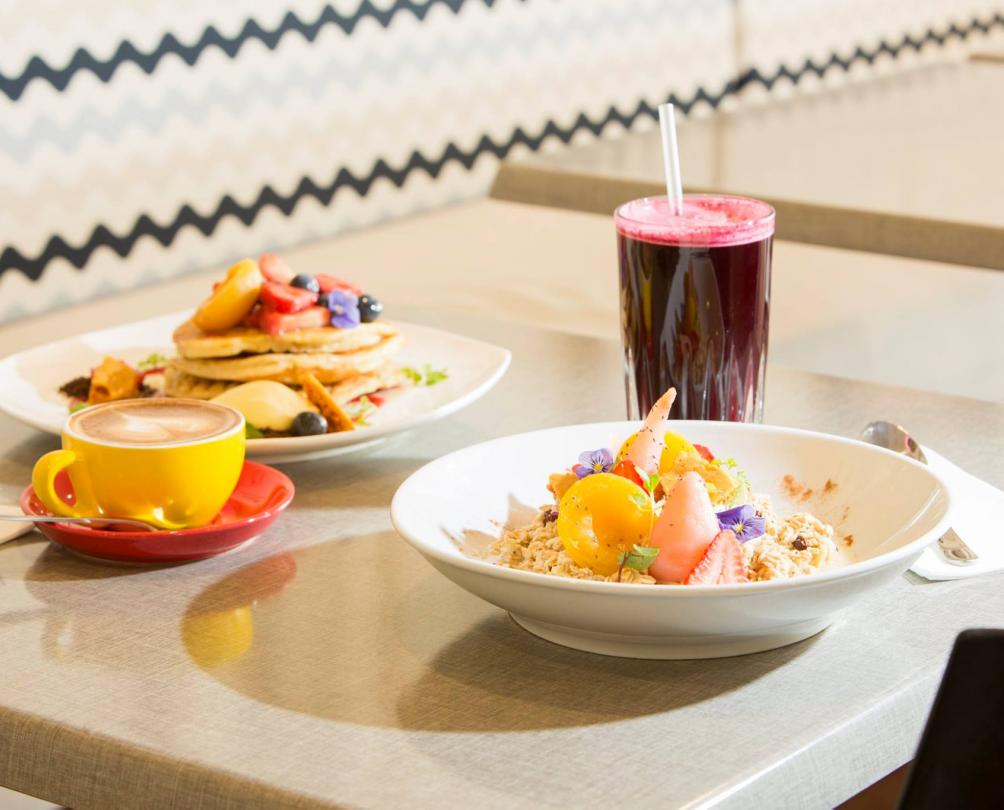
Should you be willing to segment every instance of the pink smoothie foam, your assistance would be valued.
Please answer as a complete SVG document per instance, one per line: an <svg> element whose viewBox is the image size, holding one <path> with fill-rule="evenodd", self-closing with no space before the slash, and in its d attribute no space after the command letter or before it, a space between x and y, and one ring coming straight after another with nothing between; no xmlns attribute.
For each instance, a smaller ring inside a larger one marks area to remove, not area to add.
<svg viewBox="0 0 1004 810"><path fill-rule="evenodd" d="M652 197L635 200L620 206L615 213L615 224L619 232L634 239L657 244L695 246L723 247L757 242L773 235L775 226L775 214L772 207L761 201L749 198L719 195L691 195L683 197L683 215L671 214L667 197Z"/></svg>

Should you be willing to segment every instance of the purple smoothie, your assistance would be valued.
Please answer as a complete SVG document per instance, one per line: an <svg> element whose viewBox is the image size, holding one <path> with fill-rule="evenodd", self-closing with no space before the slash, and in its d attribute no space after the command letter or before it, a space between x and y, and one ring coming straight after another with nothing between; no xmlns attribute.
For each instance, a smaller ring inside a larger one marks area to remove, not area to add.
<svg viewBox="0 0 1004 810"><path fill-rule="evenodd" d="M775 216L771 206L755 199L727 196L685 196L682 215L672 215L665 197L644 198L624 204L615 213L619 255L622 327L629 418L641 418L665 389L676 386L678 396L671 412L672 418L747 421L761 421L768 334L771 250Z"/></svg>

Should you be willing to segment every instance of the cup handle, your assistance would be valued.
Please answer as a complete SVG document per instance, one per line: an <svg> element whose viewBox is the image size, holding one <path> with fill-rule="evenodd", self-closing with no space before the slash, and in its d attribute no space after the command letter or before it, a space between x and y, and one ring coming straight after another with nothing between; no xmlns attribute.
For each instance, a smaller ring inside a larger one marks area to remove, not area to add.
<svg viewBox="0 0 1004 810"><path fill-rule="evenodd" d="M73 451L62 449L49 452L42 456L35 464L32 475L32 485L38 498L46 508L55 515L63 517L78 517L78 513L59 496L55 489L55 480L58 474L74 463L77 457Z"/></svg>

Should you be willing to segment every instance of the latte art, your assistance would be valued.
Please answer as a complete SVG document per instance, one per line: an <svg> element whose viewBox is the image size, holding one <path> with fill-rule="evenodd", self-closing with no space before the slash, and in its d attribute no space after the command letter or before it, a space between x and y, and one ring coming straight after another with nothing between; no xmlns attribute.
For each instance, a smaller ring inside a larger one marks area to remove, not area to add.
<svg viewBox="0 0 1004 810"><path fill-rule="evenodd" d="M151 445L182 444L205 439L222 434L236 427L240 421L239 414L227 408L205 402L161 399L119 401L83 410L72 416L68 428L83 438L95 441L129 445Z"/></svg>

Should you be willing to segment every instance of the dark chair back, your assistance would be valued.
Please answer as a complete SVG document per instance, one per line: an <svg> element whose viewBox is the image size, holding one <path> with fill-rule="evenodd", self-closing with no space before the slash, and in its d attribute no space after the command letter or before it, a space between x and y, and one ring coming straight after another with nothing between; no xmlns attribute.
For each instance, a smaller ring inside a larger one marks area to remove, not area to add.
<svg viewBox="0 0 1004 810"><path fill-rule="evenodd" d="M963 631L957 638L934 703L899 805L900 810L998 810L1004 807L1004 630L976 629Z"/></svg>

